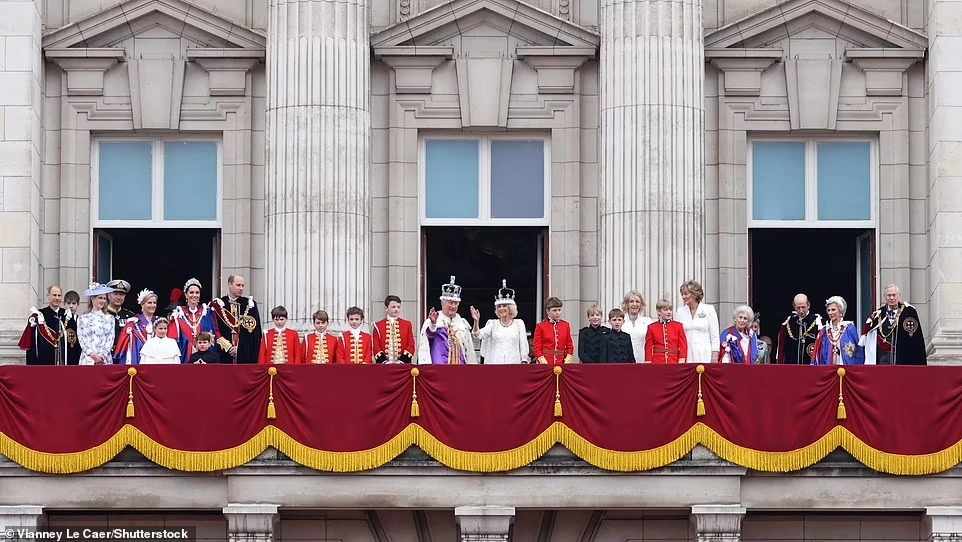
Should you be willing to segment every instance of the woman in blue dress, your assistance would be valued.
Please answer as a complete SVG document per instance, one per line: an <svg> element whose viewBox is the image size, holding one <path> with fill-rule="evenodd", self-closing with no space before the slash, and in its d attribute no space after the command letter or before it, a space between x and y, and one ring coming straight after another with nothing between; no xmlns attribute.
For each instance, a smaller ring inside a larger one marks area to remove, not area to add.
<svg viewBox="0 0 962 542"><path fill-rule="evenodd" d="M836 365L859 365L864 364L864 350L859 344L859 331L854 322L843 320L847 306L845 300L839 296L832 296L826 302L826 311L829 321L818 334L813 355L813 364Z"/></svg>

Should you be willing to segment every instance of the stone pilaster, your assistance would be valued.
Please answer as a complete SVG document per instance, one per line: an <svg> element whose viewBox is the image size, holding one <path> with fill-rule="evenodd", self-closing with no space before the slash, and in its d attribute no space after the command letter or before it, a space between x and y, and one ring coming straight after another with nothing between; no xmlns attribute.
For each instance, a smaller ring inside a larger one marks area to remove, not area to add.
<svg viewBox="0 0 962 542"><path fill-rule="evenodd" d="M41 122L43 66L41 55L41 33L44 1L0 1L0 11L3 15L3 22L0 26L0 42L5 53L0 60L0 233L0 259L3 263L0 273L0 345L0 358L23 359L23 353L14 346L22 328L24 311L40 301L44 288L41 282L41 226L42 222L41 174L44 136Z"/></svg>
<svg viewBox="0 0 962 542"><path fill-rule="evenodd" d="M43 527L45 518L42 507L25 505L26 506L0 506L0 542L19 542L33 539L28 536L19 536L18 530L34 532L39 528ZM8 533L14 536L7 536Z"/></svg>
<svg viewBox="0 0 962 542"><path fill-rule="evenodd" d="M688 279L705 280L704 161L704 47L702 19L702 0L601 0L601 45L600 52L602 168L600 197L601 301L604 306L619 304L626 290L637 289L645 296L650 308L661 295L675 301L680 284Z"/></svg>
<svg viewBox="0 0 962 542"><path fill-rule="evenodd" d="M227 520L228 526L228 542L273 542L274 528L278 521L278 506L269 504L230 504L222 509Z"/></svg>
<svg viewBox="0 0 962 542"><path fill-rule="evenodd" d="M741 525L747 509L739 505L698 505L692 507L691 520L694 525L698 542L741 542Z"/></svg>
<svg viewBox="0 0 962 542"><path fill-rule="evenodd" d="M515 517L515 507L486 505L488 506L463 506L455 508L455 517L460 529L460 542L508 542L510 529Z"/></svg>
<svg viewBox="0 0 962 542"><path fill-rule="evenodd" d="M929 50L927 64L928 106L928 166L929 180L928 225L929 245L928 290L932 335L929 339L931 348L930 363L959 363L962 358L962 237L958 233L962 228L962 66L957 59L962 40L962 2L942 0L931 0L928 4L928 22Z"/></svg>
<svg viewBox="0 0 962 542"><path fill-rule="evenodd" d="M370 56L367 3L360 0L277 0L269 3L267 78L266 251L266 306L284 304L295 326L309 328L311 315L320 305L327 309L337 328L351 305L366 307L371 265L370 203Z"/></svg>
<svg viewBox="0 0 962 542"><path fill-rule="evenodd" d="M922 540L930 542L962 542L962 507L928 507L923 521Z"/></svg>

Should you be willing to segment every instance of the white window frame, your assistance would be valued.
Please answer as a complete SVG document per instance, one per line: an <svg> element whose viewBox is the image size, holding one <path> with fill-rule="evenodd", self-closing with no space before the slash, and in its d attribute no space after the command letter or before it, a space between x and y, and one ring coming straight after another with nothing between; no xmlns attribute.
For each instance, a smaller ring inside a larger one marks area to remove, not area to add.
<svg viewBox="0 0 962 542"><path fill-rule="evenodd" d="M806 137L753 137L748 140L746 169L748 228L856 228L875 229L878 215L878 178L879 170L878 147L878 138L870 136L841 136L830 135ZM818 142L850 142L869 143L870 153L870 218L866 220L818 220L818 163L817 146ZM805 143L805 218L801 220L755 220L753 204L753 147L755 142L770 143Z"/></svg>
<svg viewBox="0 0 962 542"><path fill-rule="evenodd" d="M419 190L419 210L420 226L549 226L551 211L551 156L550 137L543 134L508 133L502 134L458 134L436 134L424 135L419 138L418 160ZM544 218L491 218L491 142L495 140L538 140L544 143L544 200L543 204ZM428 218L426 212L427 191L426 186L426 145L428 140L464 140L477 141L479 146L478 197L479 218Z"/></svg>
<svg viewBox="0 0 962 542"><path fill-rule="evenodd" d="M118 228L201 228L218 229L222 227L223 219L223 147L222 138L208 135L195 135L179 134L159 137L131 136L127 137L115 136L98 138L91 143L91 229ZM164 191L165 187L164 170L164 147L166 143L179 141L202 142L211 142L216 144L217 175L216 186L216 220L165 220L164 215ZM115 142L144 142L152 144L151 185L151 197L152 201L151 218L147 220L103 220L99 218L99 204L100 200L99 185L100 176L99 165L99 147L101 143L113 143Z"/></svg>

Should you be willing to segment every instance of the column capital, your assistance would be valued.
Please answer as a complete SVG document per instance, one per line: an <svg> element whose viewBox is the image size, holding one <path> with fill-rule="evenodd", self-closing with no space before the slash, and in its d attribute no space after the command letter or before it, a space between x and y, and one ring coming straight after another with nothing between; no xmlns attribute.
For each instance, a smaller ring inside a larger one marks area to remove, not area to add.
<svg viewBox="0 0 962 542"><path fill-rule="evenodd" d="M958 542L962 541L962 507L929 507L925 509L925 515L923 519L923 540L927 540L933 542Z"/></svg>
<svg viewBox="0 0 962 542"><path fill-rule="evenodd" d="M739 505L697 505L692 507L691 514L691 520L695 527L698 542L739 542L741 538L741 529L742 521L746 513L746 507Z"/></svg>
<svg viewBox="0 0 962 542"><path fill-rule="evenodd" d="M273 504L229 504L222 509L228 524L228 532L229 542L272 542L274 527L278 520L278 506Z"/></svg>
<svg viewBox="0 0 962 542"><path fill-rule="evenodd" d="M461 506L455 508L455 517L460 529L460 542L507 542L510 528L515 516L515 507L486 505L488 506Z"/></svg>

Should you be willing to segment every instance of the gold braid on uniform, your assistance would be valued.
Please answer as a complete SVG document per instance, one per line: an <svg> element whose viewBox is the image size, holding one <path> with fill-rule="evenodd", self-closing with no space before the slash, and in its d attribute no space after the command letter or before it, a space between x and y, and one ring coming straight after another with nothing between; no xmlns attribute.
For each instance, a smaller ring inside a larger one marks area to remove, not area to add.
<svg viewBox="0 0 962 542"><path fill-rule="evenodd" d="M449 322L447 325L448 334L449 350L448 364L460 364L461 350L460 342L455 333L453 322Z"/></svg>
<svg viewBox="0 0 962 542"><path fill-rule="evenodd" d="M316 335L317 339L317 343L315 348L313 357L312 362L314 364L322 364L327 363L328 357L327 352L326 341L324 336Z"/></svg>
<svg viewBox="0 0 962 542"><path fill-rule="evenodd" d="M788 336L793 340L799 340L792 334L792 326L788 325L790 323L791 317L790 317L782 324L785 326ZM804 332L803 336L807 336L813 330L818 322L817 318Z"/></svg>

